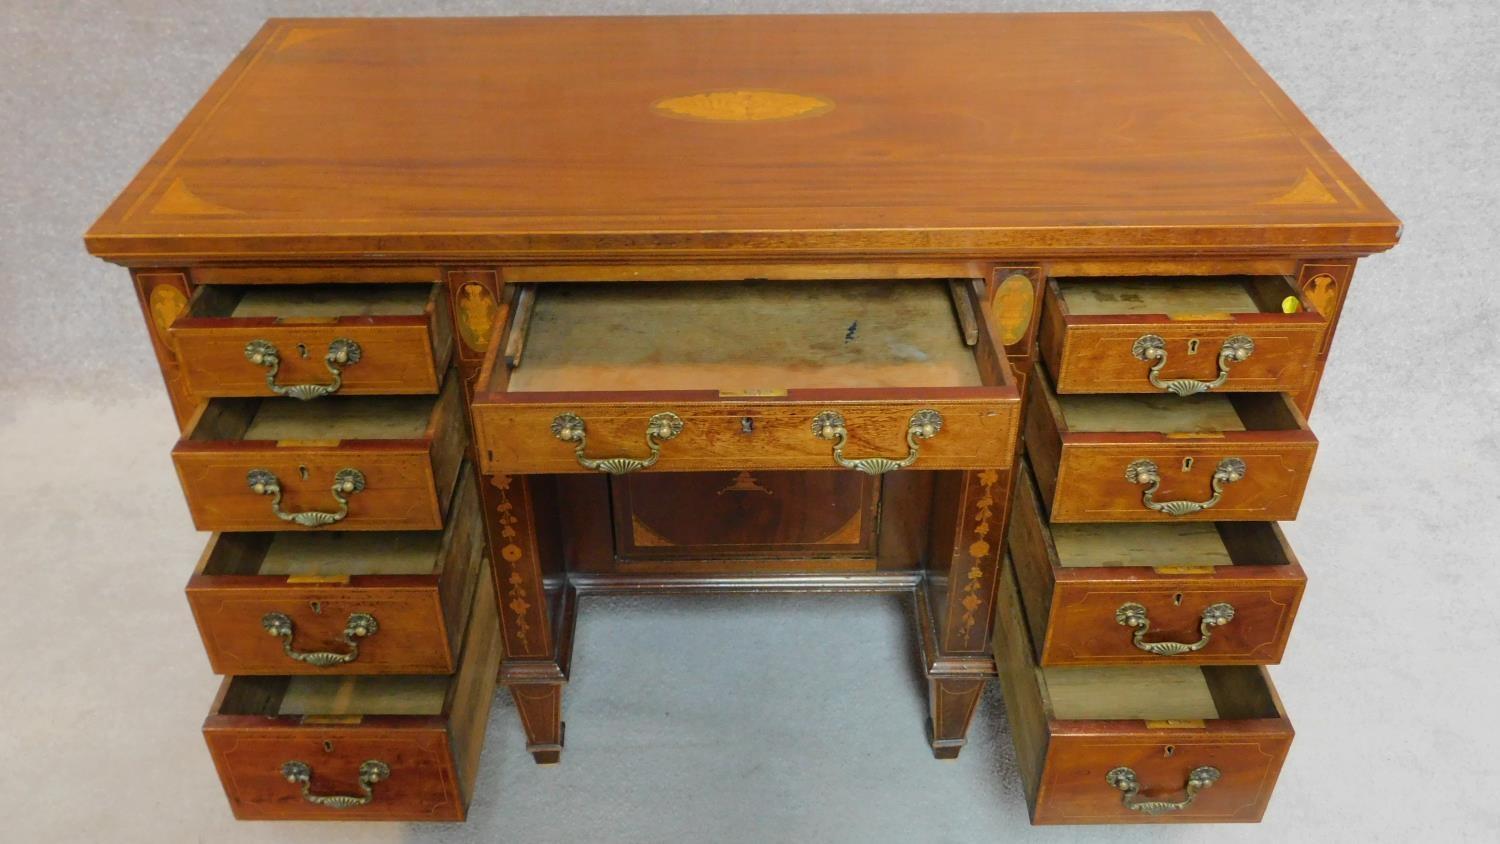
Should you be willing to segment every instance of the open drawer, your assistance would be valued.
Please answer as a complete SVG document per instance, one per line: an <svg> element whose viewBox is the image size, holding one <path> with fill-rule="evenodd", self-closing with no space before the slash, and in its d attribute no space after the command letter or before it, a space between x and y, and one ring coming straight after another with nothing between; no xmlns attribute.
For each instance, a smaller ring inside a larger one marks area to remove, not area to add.
<svg viewBox="0 0 1500 844"><path fill-rule="evenodd" d="M310 402L235 398L213 399L201 405L171 453L196 527L201 530L235 531L314 530L335 526L339 530L441 530L468 438L459 377L449 377L437 396L354 397L335 396Z"/></svg>
<svg viewBox="0 0 1500 844"><path fill-rule="evenodd" d="M484 529L473 470L466 466L458 482L444 531L360 531L215 533L185 590L214 672L221 674L448 674L457 668L458 653L485 549Z"/></svg>
<svg viewBox="0 0 1500 844"><path fill-rule="evenodd" d="M1206 391L1266 391L1296 393L1313 382L1316 358L1328 321L1310 305L1289 278L1277 276L1164 277L1052 278L1046 288L1040 338L1042 353L1059 393L1172 393L1184 396Z"/></svg>
<svg viewBox="0 0 1500 844"><path fill-rule="evenodd" d="M1269 664L1279 662L1289 636L1307 578L1275 522L1088 523L1048 525L1026 460L1020 461L1007 548L1014 565L1037 661L1042 666L1132 664Z"/></svg>
<svg viewBox="0 0 1500 844"><path fill-rule="evenodd" d="M974 282L927 281L833 282L554 283L520 289L500 342L493 342L474 397L473 415L482 468L486 473L529 473L802 469L852 469L876 474L910 465L921 470L1009 466L1013 461L1019 401L1012 376Z"/></svg>
<svg viewBox="0 0 1500 844"><path fill-rule="evenodd" d="M450 676L263 676L226 678L202 730L233 812L240 819L463 821L471 797L500 663L499 627L494 590L487 562L481 570L469 614L459 670Z"/></svg>
<svg viewBox="0 0 1500 844"><path fill-rule="evenodd" d="M997 668L1033 824L1256 822L1263 816L1294 734L1265 668L1257 666L1036 667L1012 568L1007 559L1000 585L995 642Z"/></svg>
<svg viewBox="0 0 1500 844"><path fill-rule="evenodd" d="M186 310L167 328L187 389L199 398L282 395L305 399L326 395L427 394L438 392L454 347L446 295L441 284L347 284L296 284L203 285L196 288Z"/></svg>
<svg viewBox="0 0 1500 844"><path fill-rule="evenodd" d="M1056 395L1046 372L1038 369L1031 380L1025 435L1027 451L1051 522L1290 520L1296 518L1318 443L1300 412L1283 393L1204 394L1182 397L1163 395Z"/></svg>

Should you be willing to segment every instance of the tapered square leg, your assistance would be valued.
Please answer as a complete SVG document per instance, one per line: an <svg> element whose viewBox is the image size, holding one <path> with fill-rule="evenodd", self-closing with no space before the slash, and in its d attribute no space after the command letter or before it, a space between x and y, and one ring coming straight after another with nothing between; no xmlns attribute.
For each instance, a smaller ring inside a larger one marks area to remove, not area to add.
<svg viewBox="0 0 1500 844"><path fill-rule="evenodd" d="M518 711L527 739L527 747L537 764L556 764L560 762L564 739L564 726L561 715L563 685L559 683L542 684L523 684L511 685L509 689Z"/></svg>
<svg viewBox="0 0 1500 844"><path fill-rule="evenodd" d="M928 680L929 694L929 740L935 757L939 759L956 759L965 741L968 727L983 691L984 679L980 678L947 679L931 676Z"/></svg>

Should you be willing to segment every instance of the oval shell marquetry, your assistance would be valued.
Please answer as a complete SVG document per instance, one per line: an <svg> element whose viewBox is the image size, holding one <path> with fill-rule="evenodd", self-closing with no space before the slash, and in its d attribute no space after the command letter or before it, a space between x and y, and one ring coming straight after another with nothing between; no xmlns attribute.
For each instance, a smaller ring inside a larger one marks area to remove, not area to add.
<svg viewBox="0 0 1500 844"><path fill-rule="evenodd" d="M1035 306L1034 286L1031 278L1021 273L1012 273L1001 282L996 292L992 307L994 317L1004 345L1013 345L1024 338L1031 324Z"/></svg>
<svg viewBox="0 0 1500 844"><path fill-rule="evenodd" d="M1319 314L1327 318L1332 318L1337 307L1338 299L1338 284L1335 278L1325 273L1314 276L1304 285L1304 294Z"/></svg>
<svg viewBox="0 0 1500 844"><path fill-rule="evenodd" d="M154 287L149 295L149 308L153 322L159 337L165 338L168 328L187 307L187 296L175 286L163 283Z"/></svg>
<svg viewBox="0 0 1500 844"><path fill-rule="evenodd" d="M835 106L832 101L822 97L784 92L760 90L734 90L699 93L662 99L652 105L653 111L667 116L718 122L745 122L787 120L814 116L826 113Z"/></svg>
<svg viewBox="0 0 1500 844"><path fill-rule="evenodd" d="M497 307L493 294L481 284L470 282L461 286L457 297L458 323L459 332L465 345L474 351L483 352L487 350L492 333Z"/></svg>

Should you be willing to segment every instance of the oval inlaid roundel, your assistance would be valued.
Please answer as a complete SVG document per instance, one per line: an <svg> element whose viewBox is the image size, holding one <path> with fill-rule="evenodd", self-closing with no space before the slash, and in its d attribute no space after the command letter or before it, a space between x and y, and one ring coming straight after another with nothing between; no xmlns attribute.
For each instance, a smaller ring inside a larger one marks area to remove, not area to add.
<svg viewBox="0 0 1500 844"><path fill-rule="evenodd" d="M832 101L822 97L785 92L762 90L733 90L704 92L662 99L652 105L653 112L672 117L719 122L746 122L787 120L816 116L830 111L835 105Z"/></svg>
<svg viewBox="0 0 1500 844"><path fill-rule="evenodd" d="M993 304L995 320L1004 345L1013 345L1025 337L1031 323L1034 306L1034 292L1032 279L1023 273L1013 273L1003 280L997 289Z"/></svg>

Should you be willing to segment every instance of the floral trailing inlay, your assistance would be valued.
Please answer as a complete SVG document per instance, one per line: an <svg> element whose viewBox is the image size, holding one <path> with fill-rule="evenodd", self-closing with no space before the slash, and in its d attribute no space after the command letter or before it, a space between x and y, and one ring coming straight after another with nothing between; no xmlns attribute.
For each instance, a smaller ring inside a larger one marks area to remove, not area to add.
<svg viewBox="0 0 1500 844"><path fill-rule="evenodd" d="M989 558L991 545L987 538L990 532L995 503L993 489L998 477L998 472L992 468L979 473L978 477L981 487L981 497L976 501L974 515L974 541L968 546L968 552L972 560L962 592L961 604L964 609L958 634L967 641L976 627L978 619L977 612L984 602L980 595L984 577L983 563Z"/></svg>
<svg viewBox="0 0 1500 844"><path fill-rule="evenodd" d="M525 580L518 564L525 554L517 541L519 534L515 527L518 521L509 494L512 478L507 475L497 475L492 478L492 485L500 492L500 502L497 509L501 540L505 543L501 549L501 556L509 565L508 587L505 596L508 600L506 606L515 613L514 633L523 649L529 649L529 633L531 628L527 620L527 613L531 606L526 599Z"/></svg>

